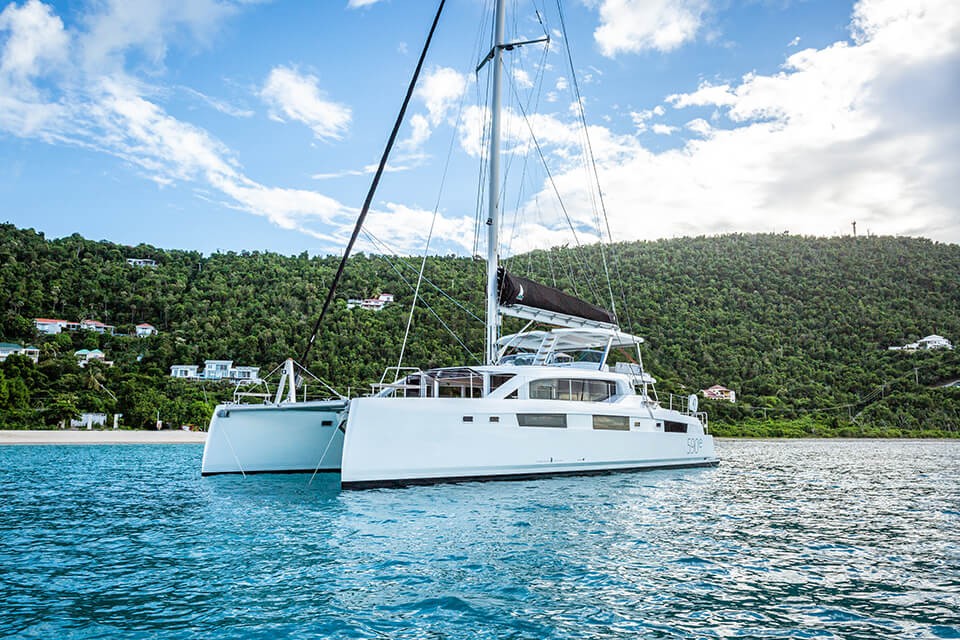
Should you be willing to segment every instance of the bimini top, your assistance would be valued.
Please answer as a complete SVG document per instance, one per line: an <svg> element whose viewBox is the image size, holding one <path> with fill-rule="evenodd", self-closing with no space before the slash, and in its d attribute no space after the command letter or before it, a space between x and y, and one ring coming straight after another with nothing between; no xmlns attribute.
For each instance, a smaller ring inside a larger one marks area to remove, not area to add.
<svg viewBox="0 0 960 640"><path fill-rule="evenodd" d="M531 331L503 336L498 341L498 346L502 349L508 348L531 351L537 351L546 340L552 340L551 351L563 351L585 349L605 349L609 342L611 347L633 346L643 342L643 338L622 332L617 329L589 328L562 328L549 331Z"/></svg>

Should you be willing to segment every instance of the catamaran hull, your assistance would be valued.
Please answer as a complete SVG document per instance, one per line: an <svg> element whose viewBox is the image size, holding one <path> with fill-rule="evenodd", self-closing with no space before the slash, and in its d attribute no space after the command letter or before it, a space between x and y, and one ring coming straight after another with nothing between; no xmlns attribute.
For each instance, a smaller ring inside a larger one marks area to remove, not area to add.
<svg viewBox="0 0 960 640"><path fill-rule="evenodd" d="M311 473L315 471L340 471L344 439L345 401L319 401L273 405L219 405L213 413L203 454L201 475L265 473Z"/></svg>
<svg viewBox="0 0 960 640"><path fill-rule="evenodd" d="M518 400L483 401L483 412L471 411L471 401L458 399L363 398L352 401L346 428L340 486L351 489L472 480L517 479L545 476L578 475L670 468L715 466L718 462L712 436L704 434L699 422L674 412L651 413L645 410L630 416L630 431L593 429L593 414L625 415L609 406L592 403L571 403L565 411L567 426L563 428L518 426L518 402L524 402L523 412L557 414L555 401L540 405ZM688 420L688 433L657 432L657 422Z"/></svg>

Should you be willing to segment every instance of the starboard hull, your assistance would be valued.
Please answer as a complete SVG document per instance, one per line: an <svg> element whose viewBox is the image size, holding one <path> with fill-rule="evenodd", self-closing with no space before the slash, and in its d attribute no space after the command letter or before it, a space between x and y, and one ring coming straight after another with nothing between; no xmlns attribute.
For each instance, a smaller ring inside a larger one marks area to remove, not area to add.
<svg viewBox="0 0 960 640"><path fill-rule="evenodd" d="M568 422L566 428L520 427L516 417L520 411L557 413L556 404L513 400L487 401L423 399L360 398L352 401L347 423L341 474L341 487L350 489L479 480L502 480L561 475L581 475L672 468L713 466L718 464L712 436L705 434L699 422L688 418L688 433L658 432L656 425L670 419L681 420L680 414L662 410L658 413L584 403L571 403L563 410ZM630 430L599 430L592 427L592 415L597 413L630 415Z"/></svg>
<svg viewBox="0 0 960 640"><path fill-rule="evenodd" d="M273 405L219 405L213 413L204 450L201 469L201 475L268 473L311 473L315 471L335 472L340 470L344 439L343 422L347 403L343 401L319 401Z"/></svg>

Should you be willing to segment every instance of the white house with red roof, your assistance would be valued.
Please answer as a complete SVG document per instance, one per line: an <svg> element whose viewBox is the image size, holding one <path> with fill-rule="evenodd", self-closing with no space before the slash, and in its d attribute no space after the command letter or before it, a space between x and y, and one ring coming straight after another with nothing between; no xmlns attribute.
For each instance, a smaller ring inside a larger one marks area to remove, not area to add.
<svg viewBox="0 0 960 640"><path fill-rule="evenodd" d="M736 392L720 385L713 385L707 389L701 390L705 398L728 401L732 403L736 402Z"/></svg>
<svg viewBox="0 0 960 640"><path fill-rule="evenodd" d="M152 325L148 323L139 323L135 328L137 337L147 337L158 334L158 330Z"/></svg>
<svg viewBox="0 0 960 640"><path fill-rule="evenodd" d="M80 322L79 328L83 330L88 330L113 335L116 326L106 324L100 321L91 319L85 319Z"/></svg>
<svg viewBox="0 0 960 640"><path fill-rule="evenodd" d="M35 318L34 324L37 331L48 335L55 335L60 333L70 325L80 326L76 323L61 319Z"/></svg>

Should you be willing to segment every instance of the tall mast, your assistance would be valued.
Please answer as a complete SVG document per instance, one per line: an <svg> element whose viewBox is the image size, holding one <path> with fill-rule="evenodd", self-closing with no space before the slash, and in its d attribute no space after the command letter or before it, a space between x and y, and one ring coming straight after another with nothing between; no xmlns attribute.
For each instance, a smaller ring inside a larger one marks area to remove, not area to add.
<svg viewBox="0 0 960 640"><path fill-rule="evenodd" d="M497 345L499 322L499 308L497 282L499 243L500 194L500 124L502 69L502 46L504 42L505 11L504 6L505 0L497 0L495 14L495 30L492 61L493 70L491 105L490 166L488 229L486 337L486 364L494 364L497 356Z"/></svg>

